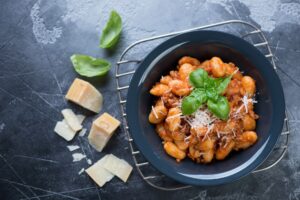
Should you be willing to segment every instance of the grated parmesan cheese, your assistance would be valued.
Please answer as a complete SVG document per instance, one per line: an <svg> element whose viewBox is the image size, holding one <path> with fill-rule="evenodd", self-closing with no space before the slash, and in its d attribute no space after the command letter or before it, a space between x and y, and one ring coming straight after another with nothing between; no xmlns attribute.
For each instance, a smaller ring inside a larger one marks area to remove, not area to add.
<svg viewBox="0 0 300 200"><path fill-rule="evenodd" d="M157 119L158 119L158 115L157 115L156 111L152 105L152 110L154 115L156 118Z"/></svg>
<svg viewBox="0 0 300 200"><path fill-rule="evenodd" d="M185 136L184 141L185 143L189 143L190 141L191 135L190 135L186 137Z"/></svg>
<svg viewBox="0 0 300 200"><path fill-rule="evenodd" d="M247 94L246 96L245 94L242 99L242 105L238 108L234 114L234 117L237 118L239 116L242 109L245 108L246 113L248 113L248 103L257 103L257 102L254 98L252 99L253 98L248 98Z"/></svg>
<svg viewBox="0 0 300 200"><path fill-rule="evenodd" d="M200 108L200 109L195 112L194 115L194 116L190 122L191 122L192 127L205 127L209 128L209 127L216 119L216 118L212 116L211 112L207 109Z"/></svg>
<svg viewBox="0 0 300 200"><path fill-rule="evenodd" d="M210 124L212 125L209 125L207 130L202 140L203 141L207 138L211 139L210 138L209 135L208 135L213 128L214 126L214 124Z"/></svg>

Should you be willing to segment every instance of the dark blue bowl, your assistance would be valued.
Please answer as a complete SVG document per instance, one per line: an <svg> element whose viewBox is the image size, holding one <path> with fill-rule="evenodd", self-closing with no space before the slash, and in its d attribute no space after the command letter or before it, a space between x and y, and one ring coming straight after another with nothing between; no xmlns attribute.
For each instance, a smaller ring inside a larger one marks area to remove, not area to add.
<svg viewBox="0 0 300 200"><path fill-rule="evenodd" d="M142 62L132 78L128 92L126 109L129 129L131 135L140 151L153 166L166 175L180 182L193 185L216 185L230 182L238 179L248 174L256 168L265 160L272 150L282 130L285 114L285 104L283 90L279 79L275 71L270 63L260 51L250 44L242 39L232 35L221 32L211 31L195 31L176 36L164 42L155 48ZM188 158L178 163L172 158L165 153L161 140L155 132L155 127L148 122L148 117L154 98L148 92L154 84L159 81L162 75L166 75L170 70L175 69L178 61L181 57L186 55L198 58L201 61L216 56L220 57L223 61L235 63L241 70L255 79L257 88L257 99L258 103L255 106L255 111L260 117L257 123L256 131L258 135L258 140L255 145L246 150L238 152L233 152L225 161L217 161L206 165L194 163Z"/></svg>

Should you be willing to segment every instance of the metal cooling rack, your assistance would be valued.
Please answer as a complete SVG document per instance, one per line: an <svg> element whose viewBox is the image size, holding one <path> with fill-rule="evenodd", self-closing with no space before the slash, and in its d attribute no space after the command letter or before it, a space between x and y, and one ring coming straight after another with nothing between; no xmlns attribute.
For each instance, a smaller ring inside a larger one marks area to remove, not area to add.
<svg viewBox="0 0 300 200"><path fill-rule="evenodd" d="M116 75L115 73L119 102L120 103L125 133L129 142L129 147L137 170L145 182L155 188L163 190L178 190L192 187L189 185L184 185L173 180L167 177L152 167L150 163L145 159L135 145L133 140L130 135L126 117L126 100L127 92L131 78L138 66L138 65L143 59L146 54L140 53L142 52L141 45L146 44L148 45L144 48L149 48L149 43L154 43L167 38L191 31L207 29L222 29L228 32L234 31L234 34L246 40L252 44L257 48L269 59L275 70L277 70L273 54L264 34L259 28L247 22L239 20L231 20L198 27L151 37L137 41L126 48L121 55L116 67ZM281 161L287 151L290 131L287 113L286 113L283 130L280 138L268 159L256 170L251 173L256 173L265 171L273 167ZM135 58L126 58L129 54L130 50L137 54L143 54L141 58L137 59L138 55L132 56Z"/></svg>

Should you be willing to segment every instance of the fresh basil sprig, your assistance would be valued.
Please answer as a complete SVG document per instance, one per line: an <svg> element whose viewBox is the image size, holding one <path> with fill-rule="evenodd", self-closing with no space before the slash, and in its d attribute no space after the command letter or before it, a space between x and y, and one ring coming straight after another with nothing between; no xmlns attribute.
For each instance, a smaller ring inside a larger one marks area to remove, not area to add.
<svg viewBox="0 0 300 200"><path fill-rule="evenodd" d="M232 75L225 78L220 78L216 79L208 76L208 74L205 70L201 69L197 69L189 74L189 80L191 84L194 88L190 95L185 97L182 102L181 108L184 115L189 115L195 112L202 104L207 103L207 106L210 111L219 118L225 121L228 117L230 109L228 101L225 97L221 95L227 87L232 77Z"/></svg>
<svg viewBox="0 0 300 200"><path fill-rule="evenodd" d="M103 59L100 59L85 55L78 54L74 54L70 58L76 72L81 75L83 76L90 77L100 76L104 75L109 71L111 66L110 62L107 61Z"/></svg>
<svg viewBox="0 0 300 200"><path fill-rule="evenodd" d="M115 10L111 11L109 19L106 24L105 28L103 29L102 34L100 40L100 47L103 48L109 48L115 45L118 41L121 34L122 28L122 20L120 16Z"/></svg>

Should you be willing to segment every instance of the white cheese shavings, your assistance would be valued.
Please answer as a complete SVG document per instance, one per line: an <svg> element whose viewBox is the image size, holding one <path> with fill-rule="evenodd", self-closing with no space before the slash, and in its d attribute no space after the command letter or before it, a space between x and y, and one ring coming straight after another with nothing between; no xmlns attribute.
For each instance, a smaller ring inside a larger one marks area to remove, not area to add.
<svg viewBox="0 0 300 200"><path fill-rule="evenodd" d="M209 134L212 129L213 129L214 125L215 124L210 124L212 125L209 125L207 130L202 140L203 141L207 138L209 138L210 140Z"/></svg>
<svg viewBox="0 0 300 200"><path fill-rule="evenodd" d="M85 129L84 127L79 133L80 138L81 137L85 136L85 135L87 131L86 127Z"/></svg>
<svg viewBox="0 0 300 200"><path fill-rule="evenodd" d="M233 76L234 75L239 71L239 68L237 68L231 75Z"/></svg>
<svg viewBox="0 0 300 200"><path fill-rule="evenodd" d="M86 155L79 153L74 153L73 155L72 153L73 161L73 162L77 162L82 160L82 159L86 158Z"/></svg>
<svg viewBox="0 0 300 200"><path fill-rule="evenodd" d="M81 175L85 170L83 167L78 173L78 175Z"/></svg>
<svg viewBox="0 0 300 200"><path fill-rule="evenodd" d="M68 151L73 151L78 149L81 148L77 145L70 145L66 147L70 150Z"/></svg>
<svg viewBox="0 0 300 200"><path fill-rule="evenodd" d="M85 170L88 175L101 187L107 182L109 182L114 176L114 175L104 168L103 165L106 161L108 157L107 155L101 159L87 169Z"/></svg>
<svg viewBox="0 0 300 200"><path fill-rule="evenodd" d="M73 139L76 134L76 132L69 127L67 123L64 122L66 121L59 121L58 123L57 121L55 128L54 127L54 132L55 132L66 140L69 141L71 141Z"/></svg>
<svg viewBox="0 0 300 200"><path fill-rule="evenodd" d="M77 117L71 109L65 109L61 111L61 112L64 117L64 118L69 126L75 131L77 132L78 131L82 129L81 123L80 122Z"/></svg>
<svg viewBox="0 0 300 200"><path fill-rule="evenodd" d="M156 111L154 107L152 105L152 110L154 115L157 120L158 118L158 116Z"/></svg>
<svg viewBox="0 0 300 200"><path fill-rule="evenodd" d="M182 118L192 127L190 128L195 128L195 129L203 127L203 128L207 128L207 131L206 131L202 140L209 138L209 133L213 130L214 126L213 122L218 119L205 107L200 107L196 112L191 115L187 116L183 116L180 118ZM201 133L197 136L200 137Z"/></svg>
<svg viewBox="0 0 300 200"><path fill-rule="evenodd" d="M208 129L208 131L212 130L213 126L213 123L217 118L212 115L210 111L206 108L201 108L197 110L193 115L185 117L185 119L189 124L192 128L203 127L209 128ZM208 134L208 132L205 133Z"/></svg>
<svg viewBox="0 0 300 200"><path fill-rule="evenodd" d="M191 136L190 134L189 136L185 137L184 140L185 143L189 144Z"/></svg>
<svg viewBox="0 0 300 200"><path fill-rule="evenodd" d="M257 103L257 102L254 98L252 99L253 98L248 98L247 94L246 96L245 94L241 100L242 100L242 105L238 108L234 114L234 117L238 117L239 116L242 109L245 108L245 112L248 113L248 103Z"/></svg>
<svg viewBox="0 0 300 200"><path fill-rule="evenodd" d="M132 166L128 164L125 160L121 159L120 159L112 154L109 154L103 165L103 167L111 173L115 175L123 181L126 182L133 169Z"/></svg>

